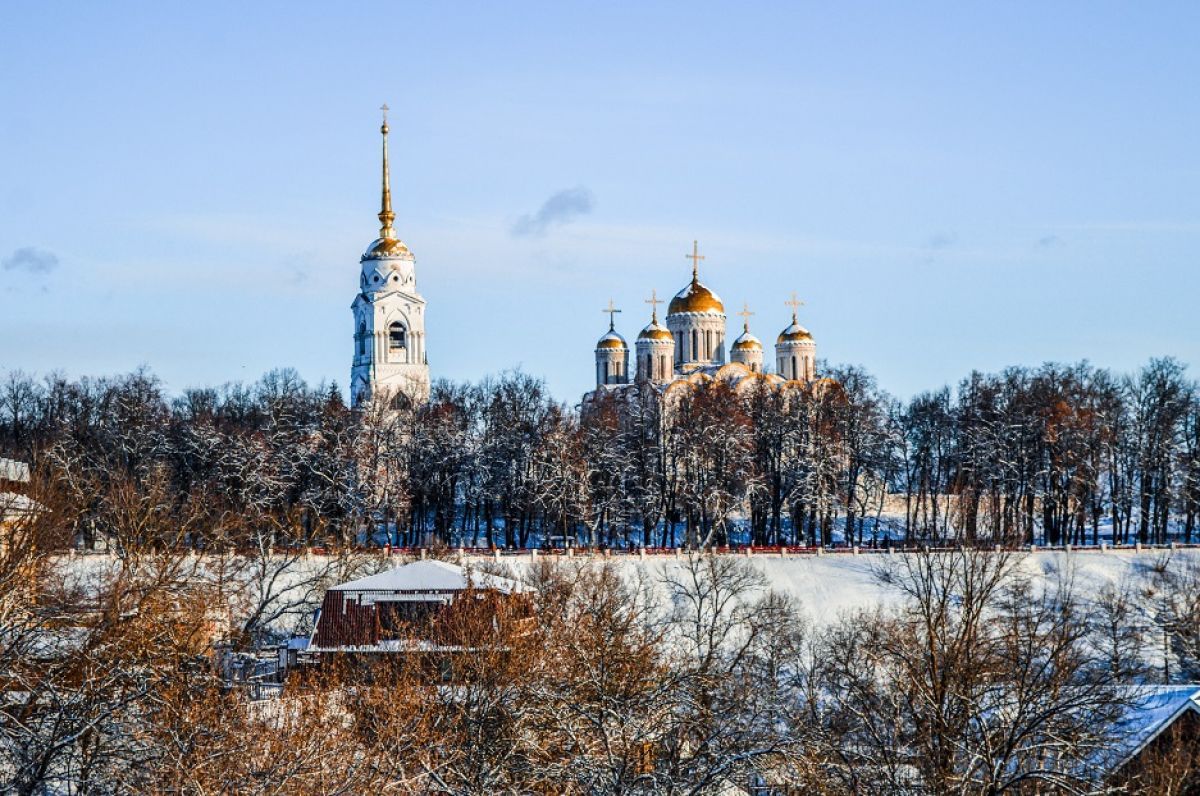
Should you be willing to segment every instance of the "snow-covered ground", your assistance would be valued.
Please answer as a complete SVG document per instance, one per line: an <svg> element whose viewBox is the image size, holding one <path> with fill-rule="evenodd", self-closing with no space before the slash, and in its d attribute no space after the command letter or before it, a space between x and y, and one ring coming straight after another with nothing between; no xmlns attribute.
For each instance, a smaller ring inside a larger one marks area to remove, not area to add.
<svg viewBox="0 0 1200 796"><path fill-rule="evenodd" d="M899 597L894 590L880 582L878 575L882 568L896 565L905 554L876 553L856 555L842 554L784 556L767 554L739 557L763 574L768 588L794 597L816 625L828 624L853 611L895 604ZM1106 550L1089 550L1069 552L1053 551L1007 554L1017 557L1017 571L1043 582L1059 582L1070 577L1076 594L1084 599L1099 594L1105 584L1117 584L1126 579L1141 579L1168 557L1175 566L1191 562L1200 564L1200 550ZM639 569L649 582L660 582L669 571L682 565L676 556L637 557L621 556L606 560L612 565L628 570L631 577ZM528 556L503 557L499 562L509 569L513 577L520 578L534 560ZM478 566L495 565L494 558L479 556L464 559ZM583 561L602 562L606 559L598 557L558 558L561 562Z"/></svg>
<svg viewBox="0 0 1200 796"><path fill-rule="evenodd" d="M898 565L906 553L865 552L859 555L844 552L821 555L781 555L777 553L730 554L762 573L766 587L795 598L809 618L817 625L828 624L853 611L896 604L899 596L878 577L882 568ZM1169 559L1172 566L1200 565L1200 549L1110 550L1088 549L1069 552L1057 551L1007 553L1018 558L1018 570L1045 584L1071 578L1076 594L1084 599L1099 594L1104 584L1117 584L1124 580L1142 580ZM334 568L329 557L315 554L292 559L279 571L270 570L271 583L263 597L288 604L282 615L270 623L273 630L283 634L304 629L327 587L400 565L412 558L365 553L353 561L342 561ZM581 555L465 555L456 562L521 579L535 563L550 558L563 566L609 565L619 568L627 577L660 587L665 577L680 568L687 553L658 555ZM65 559L67 576L82 582L93 581L114 565L114 559L106 555L80 555ZM236 577L265 580L259 567L244 567ZM655 589L665 600L666 589ZM198 571L206 569L201 556Z"/></svg>

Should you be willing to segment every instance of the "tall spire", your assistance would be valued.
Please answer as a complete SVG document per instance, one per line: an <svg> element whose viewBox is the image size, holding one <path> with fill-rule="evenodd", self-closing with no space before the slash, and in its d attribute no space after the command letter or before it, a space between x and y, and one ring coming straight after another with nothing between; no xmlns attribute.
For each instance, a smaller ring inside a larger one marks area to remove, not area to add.
<svg viewBox="0 0 1200 796"><path fill-rule="evenodd" d="M395 215L392 210L391 201L387 138L389 130L387 122L387 113L389 109L386 103L381 108L383 119L381 127L382 141L382 187L381 210L378 216L381 223L380 237L386 239L392 239L396 238L393 226Z"/></svg>

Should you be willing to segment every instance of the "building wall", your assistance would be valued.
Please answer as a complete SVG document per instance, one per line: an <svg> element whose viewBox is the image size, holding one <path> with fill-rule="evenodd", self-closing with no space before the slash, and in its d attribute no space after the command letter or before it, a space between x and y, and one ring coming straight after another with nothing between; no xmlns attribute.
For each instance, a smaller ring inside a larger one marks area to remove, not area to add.
<svg viewBox="0 0 1200 796"><path fill-rule="evenodd" d="M351 401L356 407L367 397L400 392L418 404L429 400L430 378L427 360L425 332L425 301L415 287L415 259L389 257L377 259L365 259L362 264L361 291L352 305L354 320L354 351L351 378ZM393 323L403 326L405 339L402 347L392 346L391 331Z"/></svg>

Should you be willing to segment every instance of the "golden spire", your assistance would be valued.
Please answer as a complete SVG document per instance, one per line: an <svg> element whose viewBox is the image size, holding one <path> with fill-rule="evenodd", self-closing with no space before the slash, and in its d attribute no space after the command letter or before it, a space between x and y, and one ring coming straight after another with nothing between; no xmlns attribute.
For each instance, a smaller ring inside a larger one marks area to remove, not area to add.
<svg viewBox="0 0 1200 796"><path fill-rule="evenodd" d="M662 300L657 299L656 290L652 290L652 294L651 299L645 300L645 303L651 304L652 308L652 324L657 324L657 304L664 303Z"/></svg>
<svg viewBox="0 0 1200 796"><path fill-rule="evenodd" d="M693 254L685 254L685 258L692 259L693 263L693 270L692 281L694 282L698 281L698 262L706 258L698 253L698 241L694 240L693 249Z"/></svg>
<svg viewBox="0 0 1200 796"><path fill-rule="evenodd" d="M396 238L393 226L395 216L392 210L391 201L387 138L389 130L387 122L387 113L389 109L386 103L380 107L384 117L381 125L382 143L382 191L381 210L378 216L381 223L380 237L386 239L392 239Z"/></svg>
<svg viewBox="0 0 1200 796"><path fill-rule="evenodd" d="M742 312L736 313L744 318L744 332L749 333L748 320L754 313L748 310L748 303L744 302Z"/></svg>
<svg viewBox="0 0 1200 796"><path fill-rule="evenodd" d="M621 312L622 310L615 308L615 306L612 299L610 298L608 305L609 306L601 311L610 314L610 332L615 331L615 314Z"/></svg>
<svg viewBox="0 0 1200 796"><path fill-rule="evenodd" d="M797 311L799 307L804 305L804 302L798 299L796 293L792 292L790 301L785 302L785 305L792 306L792 323L797 324Z"/></svg>

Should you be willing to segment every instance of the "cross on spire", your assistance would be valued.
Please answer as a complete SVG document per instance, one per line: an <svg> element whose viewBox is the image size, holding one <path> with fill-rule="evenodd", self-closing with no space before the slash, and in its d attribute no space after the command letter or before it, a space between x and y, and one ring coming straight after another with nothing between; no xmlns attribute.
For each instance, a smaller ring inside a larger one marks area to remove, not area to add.
<svg viewBox="0 0 1200 796"><path fill-rule="evenodd" d="M614 307L613 299L609 299L608 306L601 311L610 314L610 331L615 331L615 314L623 311Z"/></svg>
<svg viewBox="0 0 1200 796"><path fill-rule="evenodd" d="M804 305L804 302L798 299L796 292L791 292L791 299L784 304L792 307L792 322L797 323L797 312L799 307Z"/></svg>
<svg viewBox="0 0 1200 796"><path fill-rule="evenodd" d="M652 323L657 323L657 304L664 303L662 300L657 299L656 290L652 290L652 295L650 299L645 300L645 303L652 305Z"/></svg>
<svg viewBox="0 0 1200 796"><path fill-rule="evenodd" d="M698 254L698 241L694 241L692 254L685 254L685 258L691 259L693 262L693 281L698 280L698 262L705 259L705 257Z"/></svg>
<svg viewBox="0 0 1200 796"><path fill-rule="evenodd" d="M736 313L744 318L744 331L749 333L748 322L748 318L756 314L748 310L748 303L744 302L742 312Z"/></svg>

